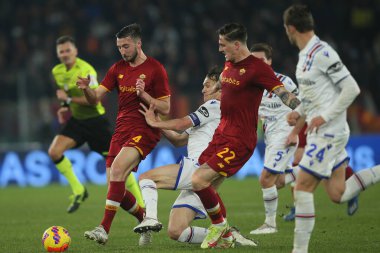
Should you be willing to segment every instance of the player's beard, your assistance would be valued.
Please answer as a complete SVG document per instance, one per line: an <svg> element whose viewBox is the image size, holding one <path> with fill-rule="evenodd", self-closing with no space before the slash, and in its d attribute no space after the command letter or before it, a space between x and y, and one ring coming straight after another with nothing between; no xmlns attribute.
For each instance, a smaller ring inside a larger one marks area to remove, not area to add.
<svg viewBox="0 0 380 253"><path fill-rule="evenodd" d="M129 57L128 57L125 55L123 55L123 57L124 61L128 62L132 62L133 63L136 59L138 54L137 49L135 46L135 51L133 55Z"/></svg>

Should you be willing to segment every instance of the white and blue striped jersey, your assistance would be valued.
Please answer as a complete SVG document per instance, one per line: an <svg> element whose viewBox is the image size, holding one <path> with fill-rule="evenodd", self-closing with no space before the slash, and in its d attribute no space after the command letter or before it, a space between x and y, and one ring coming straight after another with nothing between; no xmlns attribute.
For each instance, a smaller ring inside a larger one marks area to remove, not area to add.
<svg viewBox="0 0 380 253"><path fill-rule="evenodd" d="M274 133L275 132L284 132L288 133L291 131L292 127L289 126L286 119L287 114L292 111L289 107L284 104L279 97L271 92L264 90L262 100L259 109L259 116L263 122L264 129L265 131L265 135ZM288 91L298 95L298 89L295 83L287 76L279 73L275 73L277 78L284 84L284 86Z"/></svg>
<svg viewBox="0 0 380 253"><path fill-rule="evenodd" d="M334 49L327 43L320 40L315 34L307 44L305 48L300 51L296 72L296 76L300 91L300 96L303 108L306 115L306 121L309 123L315 116L320 116L322 112L328 109L334 102L340 94L340 89L337 84L342 80L350 75L350 73ZM321 126L317 133L321 135L338 135L349 134L349 128L346 119L346 110L341 115Z"/></svg>
<svg viewBox="0 0 380 253"><path fill-rule="evenodd" d="M199 107L196 111L189 114L188 116L191 120L194 126L186 130L189 135L188 143L187 148L189 157L197 161L202 152L206 149L214 134L215 130L218 126L220 122L221 115L220 106L220 101L213 99L208 101L207 101Z"/></svg>

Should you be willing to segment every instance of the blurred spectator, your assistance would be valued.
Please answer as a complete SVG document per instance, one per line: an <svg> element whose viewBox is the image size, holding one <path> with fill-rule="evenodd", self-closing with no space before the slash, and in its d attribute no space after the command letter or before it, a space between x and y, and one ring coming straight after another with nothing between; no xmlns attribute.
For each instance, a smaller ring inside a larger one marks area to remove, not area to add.
<svg viewBox="0 0 380 253"><path fill-rule="evenodd" d="M44 142L51 139L57 126L53 116L57 103L51 77L50 69L56 64L54 39L67 33L75 37L82 57L89 61L98 71L100 81L113 62L119 58L114 35L121 27L133 22L141 23L147 53L161 61L168 71L170 82L173 89L173 117L182 116L197 108L197 100L203 76L207 69L216 64L222 65L225 59L218 51L218 39L215 30L225 23L233 21L242 23L249 28L249 44L256 42L266 42L272 45L276 53L274 69L279 69L294 79L297 50L288 45L282 22L282 12L289 4L300 1L224 0L194 1L178 0L148 0L110 1L92 0L78 1L72 0L60 1L21 0L17 1L0 1L0 74L2 78L0 97L0 142ZM380 16L380 2L371 0L355 1L310 1L302 1L310 6L318 22L317 30L321 37L335 47L359 84L363 92L350 111L350 122L354 133L373 132L380 132L380 76L377 72L380 68L380 34L377 28ZM117 105L104 102L111 116Z"/></svg>

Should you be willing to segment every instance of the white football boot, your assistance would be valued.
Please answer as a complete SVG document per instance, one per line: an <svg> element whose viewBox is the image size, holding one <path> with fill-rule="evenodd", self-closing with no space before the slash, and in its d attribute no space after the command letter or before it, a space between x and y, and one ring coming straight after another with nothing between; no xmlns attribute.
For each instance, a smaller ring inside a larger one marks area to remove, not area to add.
<svg viewBox="0 0 380 253"><path fill-rule="evenodd" d="M271 234L276 233L278 232L277 228L269 225L265 223L263 225L256 229L251 231L250 234L258 235L259 234Z"/></svg>
<svg viewBox="0 0 380 253"><path fill-rule="evenodd" d="M100 244L105 245L108 240L108 235L106 231L104 230L103 226L97 226L99 227L94 227L96 228L90 231L86 231L84 234L85 238L95 241Z"/></svg>

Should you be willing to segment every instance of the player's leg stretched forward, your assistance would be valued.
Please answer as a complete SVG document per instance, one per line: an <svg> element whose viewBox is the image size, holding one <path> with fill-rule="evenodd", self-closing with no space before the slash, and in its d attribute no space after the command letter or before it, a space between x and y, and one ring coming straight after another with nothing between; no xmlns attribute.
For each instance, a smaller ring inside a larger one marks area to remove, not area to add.
<svg viewBox="0 0 380 253"><path fill-rule="evenodd" d="M157 206L158 200L157 189L181 190L180 194L173 205L170 215L168 229L168 234L170 238L179 242L194 243L201 243L207 235L208 229L201 227L191 226L191 222L195 219L202 219L206 218L206 212L199 198L195 193L191 191L191 177L193 173L198 167L190 158L184 158L180 164L175 164L164 166L148 171L140 176L140 183L146 206L146 215L143 222L134 228L134 232L156 231L162 228L162 224L158 221L157 214ZM236 239L236 244L242 246L257 246L257 244L252 240L243 236L236 228L231 228L231 233ZM226 242L229 247L229 238L227 235L227 239L219 241L217 247L226 247ZM221 209L224 217L226 217L225 207L221 204ZM181 173L178 172L182 168Z"/></svg>
<svg viewBox="0 0 380 253"><path fill-rule="evenodd" d="M81 183L77 177L74 171L72 164L68 158L62 154L67 150L73 148L78 145L74 139L73 139L64 135L57 135L52 142L49 148L48 153L50 157L55 164L58 170L67 180L71 188L73 193L70 197L70 204L67 210L68 213L71 213L77 210L82 202L88 197L88 193L85 187Z"/></svg>
<svg viewBox="0 0 380 253"><path fill-rule="evenodd" d="M307 252L311 234L313 230L315 222L315 210L313 197L313 193L318 184L320 179L304 171L300 171L298 177L295 191L296 205L296 219L293 252ZM333 170L330 178L325 181L326 190L331 200L335 203L343 203L349 201L370 186L379 182L380 180L380 165L374 166L374 167L362 170L352 175L349 179L345 181L345 169L348 163L344 162L337 169Z"/></svg>
<svg viewBox="0 0 380 253"><path fill-rule="evenodd" d="M139 152L135 148L127 147L123 147L112 163L110 170L110 179L104 215L100 225L93 230L85 232L84 236L89 239L96 241L100 244L104 244L108 241L108 237L112 223L117 211L120 207L136 217L139 222L143 221L144 211L142 207L138 205L136 199L129 191L125 189L125 183L126 179L134 168L138 165L141 159Z"/></svg>
<svg viewBox="0 0 380 253"><path fill-rule="evenodd" d="M211 183L212 181L215 185L219 185L225 178L222 176L205 163L200 166L199 169L195 171L192 177L192 184L194 192L198 195L210 218L212 223L208 229L208 232L206 237L202 243L200 248L215 248L222 237L228 236L229 228L227 221L224 217L222 211L222 202L220 198L219 199L215 190ZM231 248L234 245L233 236L231 236L230 244Z"/></svg>

